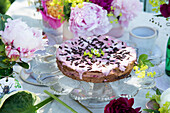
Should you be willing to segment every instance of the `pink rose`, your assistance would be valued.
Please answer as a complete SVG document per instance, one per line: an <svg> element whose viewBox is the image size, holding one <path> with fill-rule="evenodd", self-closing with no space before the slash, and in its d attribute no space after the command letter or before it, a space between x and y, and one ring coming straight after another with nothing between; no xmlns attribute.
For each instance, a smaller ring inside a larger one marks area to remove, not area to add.
<svg viewBox="0 0 170 113"><path fill-rule="evenodd" d="M44 45L46 44L47 40L45 39L43 39L42 31L37 29L28 27L26 23L23 22L19 19L12 20L8 19L6 25L5 23L5 27L4 31L1 31L0 34L2 38L3 43L7 46L6 48L7 52L7 56L12 57L10 56L14 54L18 55L17 50L19 53L19 57L22 58L27 57L31 57L35 51L40 49L44 49Z"/></svg>
<svg viewBox="0 0 170 113"><path fill-rule="evenodd" d="M101 35L105 34L110 31L110 30L112 27L107 16L107 10L104 10L102 7L92 3L83 2L84 6L81 8L77 7L79 6L73 7L71 8L71 12L69 22L69 28L73 34L77 37L78 36L86 36Z"/></svg>
<svg viewBox="0 0 170 113"><path fill-rule="evenodd" d="M116 17L119 17L120 16L119 20L119 22L122 26L127 27L128 27L129 21L130 21L135 17L141 12L142 12L142 6L143 6L141 2L138 0L113 0L112 5L114 9L114 12L113 12ZM122 16L121 17L120 14L121 12Z"/></svg>

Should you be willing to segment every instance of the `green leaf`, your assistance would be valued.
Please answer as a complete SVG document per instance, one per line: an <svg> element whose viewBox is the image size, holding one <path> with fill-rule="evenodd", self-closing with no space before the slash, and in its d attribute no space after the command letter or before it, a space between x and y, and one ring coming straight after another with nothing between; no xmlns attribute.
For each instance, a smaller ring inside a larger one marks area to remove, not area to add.
<svg viewBox="0 0 170 113"><path fill-rule="evenodd" d="M143 111L146 111L150 113L161 113L159 111L150 109L143 109Z"/></svg>
<svg viewBox="0 0 170 113"><path fill-rule="evenodd" d="M0 69L0 73L1 77L3 77L11 75L13 72L13 68L2 68L4 69Z"/></svg>
<svg viewBox="0 0 170 113"><path fill-rule="evenodd" d="M1 62L7 58L6 56L0 56L0 62Z"/></svg>
<svg viewBox="0 0 170 113"><path fill-rule="evenodd" d="M19 92L14 92L6 95L2 98L3 102L2 104L1 102L1 106L2 106L0 110L0 113L36 113L36 111L34 105L37 100L38 99L36 95L27 91L17 91ZM5 99L6 98L8 99Z"/></svg>
<svg viewBox="0 0 170 113"><path fill-rule="evenodd" d="M5 45L0 43L0 52L4 52L5 50Z"/></svg>
<svg viewBox="0 0 170 113"><path fill-rule="evenodd" d="M160 113L170 113L170 102L166 101L164 105L163 103L163 106L160 108L159 109Z"/></svg>
<svg viewBox="0 0 170 113"><path fill-rule="evenodd" d="M161 93L157 87L156 92L157 95L161 95Z"/></svg>
<svg viewBox="0 0 170 113"><path fill-rule="evenodd" d="M142 60L138 60L138 66L140 67L144 64Z"/></svg>
<svg viewBox="0 0 170 113"><path fill-rule="evenodd" d="M13 61L9 63L9 67L13 67L16 63L17 62Z"/></svg>
<svg viewBox="0 0 170 113"><path fill-rule="evenodd" d="M44 106L45 105L55 99L51 97L50 97L48 98L34 106L35 110L37 110Z"/></svg>
<svg viewBox="0 0 170 113"><path fill-rule="evenodd" d="M139 60L143 61L148 59L148 55L144 54L142 54L139 56Z"/></svg>
<svg viewBox="0 0 170 113"><path fill-rule="evenodd" d="M21 61L23 62L17 62L17 64L26 69L30 68L29 67L28 63Z"/></svg>
<svg viewBox="0 0 170 113"><path fill-rule="evenodd" d="M8 18L12 19L10 16L6 15L0 14L0 31L4 31L5 27L5 23L6 23Z"/></svg>
<svg viewBox="0 0 170 113"><path fill-rule="evenodd" d="M63 10L64 16L64 17L68 22L70 15L71 11L71 7L72 3L65 3L64 6Z"/></svg>
<svg viewBox="0 0 170 113"><path fill-rule="evenodd" d="M5 14L8 9L9 8L11 4L9 0L0 0L0 13Z"/></svg>
<svg viewBox="0 0 170 113"><path fill-rule="evenodd" d="M37 96L33 93L26 91L15 91L9 94L3 95L5 96L1 99L0 100L0 113L37 113L38 108L39 109L45 105L53 100L55 100L51 97L50 97L44 100L36 105L35 104L40 101L39 97Z"/></svg>
<svg viewBox="0 0 170 113"><path fill-rule="evenodd" d="M146 60L142 62L149 67L154 67L154 66L149 60Z"/></svg>
<svg viewBox="0 0 170 113"><path fill-rule="evenodd" d="M6 64L7 63L1 62L0 63L0 67L3 68L8 68L10 66Z"/></svg>
<svg viewBox="0 0 170 113"><path fill-rule="evenodd" d="M150 98L150 92L148 91L145 96L146 98Z"/></svg>

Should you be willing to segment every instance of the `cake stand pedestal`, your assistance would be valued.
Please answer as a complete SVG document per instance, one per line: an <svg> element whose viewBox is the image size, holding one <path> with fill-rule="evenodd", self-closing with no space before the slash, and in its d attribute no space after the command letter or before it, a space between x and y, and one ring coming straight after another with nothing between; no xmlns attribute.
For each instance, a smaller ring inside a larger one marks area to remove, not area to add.
<svg viewBox="0 0 170 113"><path fill-rule="evenodd" d="M86 85L84 84L80 84L82 85L78 88L73 89L73 90L70 94L71 97L76 100L79 100L80 103L88 107L95 108L101 107L105 106L108 102L110 100L116 97L116 92L114 91L109 83L90 83L89 86L86 87L87 83Z"/></svg>
<svg viewBox="0 0 170 113"><path fill-rule="evenodd" d="M82 104L87 107L92 108L102 108L106 106L106 103L107 105L109 101L115 98L124 97L130 98L135 96L138 93L139 89L139 88L132 85L129 85L123 82L127 79L123 79L121 80L109 83L89 83L80 81L80 85L76 88L75 88L70 92L70 96L75 100L77 100Z"/></svg>

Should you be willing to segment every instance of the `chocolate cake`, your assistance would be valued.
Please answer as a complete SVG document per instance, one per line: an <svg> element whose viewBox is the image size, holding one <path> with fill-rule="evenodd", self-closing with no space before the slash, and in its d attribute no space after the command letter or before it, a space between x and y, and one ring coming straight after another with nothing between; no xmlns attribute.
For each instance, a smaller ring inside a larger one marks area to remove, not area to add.
<svg viewBox="0 0 170 113"><path fill-rule="evenodd" d="M133 68L134 64L136 60L136 52L134 48L130 47L129 47L123 42L117 39L107 36L102 36L82 37L72 39L65 42L61 44L57 50L57 56L56 54L57 63L59 68L63 73L65 75L73 79L79 80L83 81L96 83L111 82L127 77L130 73Z"/></svg>

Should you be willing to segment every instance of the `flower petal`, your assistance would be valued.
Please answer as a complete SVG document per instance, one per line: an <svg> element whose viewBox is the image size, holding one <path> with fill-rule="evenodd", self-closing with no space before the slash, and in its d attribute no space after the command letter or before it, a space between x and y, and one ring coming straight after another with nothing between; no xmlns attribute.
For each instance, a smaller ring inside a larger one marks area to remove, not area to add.
<svg viewBox="0 0 170 113"><path fill-rule="evenodd" d="M132 107L134 103L134 98L132 98L128 100L129 106Z"/></svg>
<svg viewBox="0 0 170 113"><path fill-rule="evenodd" d="M170 7L170 6L166 4L162 4L164 5L160 5L160 11L161 13L165 18L170 17L170 11L169 13Z"/></svg>

